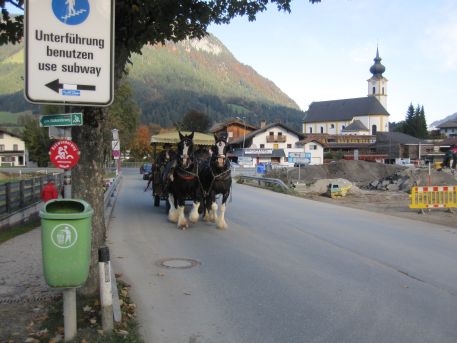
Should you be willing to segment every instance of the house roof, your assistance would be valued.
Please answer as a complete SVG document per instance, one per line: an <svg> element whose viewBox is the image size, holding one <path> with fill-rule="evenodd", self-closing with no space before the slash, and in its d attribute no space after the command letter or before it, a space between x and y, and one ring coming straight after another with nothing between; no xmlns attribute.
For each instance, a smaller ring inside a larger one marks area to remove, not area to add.
<svg viewBox="0 0 457 343"><path fill-rule="evenodd" d="M299 139L301 139L305 136L303 134L296 131L281 123L273 123L266 125L263 127L238 138L232 141L231 144L239 144L243 142L243 140L247 140L256 136L261 133L265 132L273 127L279 126L283 128L285 130L294 134L298 136Z"/></svg>
<svg viewBox="0 0 457 343"><path fill-rule="evenodd" d="M13 137L19 138L19 139L23 140L23 137L17 134L12 133L7 131L4 129L0 128L0 133L4 133L9 135Z"/></svg>
<svg viewBox="0 0 457 343"><path fill-rule="evenodd" d="M457 121L455 120L450 120L448 121L447 121L437 126L437 128L457 128Z"/></svg>
<svg viewBox="0 0 457 343"><path fill-rule="evenodd" d="M296 143L298 145L305 145L312 142L316 143L324 147L326 147L328 146L324 143L316 139L310 138L306 138L302 140L301 140Z"/></svg>
<svg viewBox="0 0 457 343"><path fill-rule="evenodd" d="M449 146L456 145L457 147L457 137L449 137L447 138L442 140L439 144L441 146Z"/></svg>
<svg viewBox="0 0 457 343"><path fill-rule="evenodd" d="M369 131L369 129L359 120L354 120L353 122L342 130L344 132L350 132L365 131Z"/></svg>
<svg viewBox="0 0 457 343"><path fill-rule="evenodd" d="M378 115L384 115L389 116L389 114L382 104L378 100L375 96L368 96L367 97L346 99L335 100L316 102L311 103L308 110L305 115L304 119L304 123L334 121L347 121L352 120L355 116Z"/></svg>
<svg viewBox="0 0 457 343"><path fill-rule="evenodd" d="M227 128L229 126L234 124L238 124L242 127L246 127L248 129L252 130L256 130L259 128L246 122L240 119L229 119L228 121L216 123L211 127L209 131L212 132L217 132Z"/></svg>

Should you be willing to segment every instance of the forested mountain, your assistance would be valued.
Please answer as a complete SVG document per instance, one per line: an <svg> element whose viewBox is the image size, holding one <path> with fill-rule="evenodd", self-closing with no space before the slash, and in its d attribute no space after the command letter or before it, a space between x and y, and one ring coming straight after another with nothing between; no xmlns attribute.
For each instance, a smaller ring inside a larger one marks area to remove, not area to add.
<svg viewBox="0 0 457 343"><path fill-rule="evenodd" d="M239 63L218 39L211 35L201 40L189 40L178 43L168 43L163 46L145 46L142 50L142 55L133 55L128 77L132 86L134 97L142 112L140 120L143 123L156 123L164 127L168 127L179 121L185 113L194 110L206 113L212 122L217 122L230 117L244 117L252 124L257 124L262 120L269 122L280 121L299 131L304 113L300 111L297 105L272 82L261 76L251 67ZM0 46L0 111L19 112L30 110L38 111L39 107L28 104L23 98L23 45L9 46Z"/></svg>

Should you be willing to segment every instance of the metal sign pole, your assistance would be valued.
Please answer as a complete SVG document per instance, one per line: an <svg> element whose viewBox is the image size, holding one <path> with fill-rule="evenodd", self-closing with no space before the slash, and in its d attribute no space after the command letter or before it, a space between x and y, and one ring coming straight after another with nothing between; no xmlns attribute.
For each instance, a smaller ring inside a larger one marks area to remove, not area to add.
<svg viewBox="0 0 457 343"><path fill-rule="evenodd" d="M68 288L63 290L63 304L64 326L64 337L65 341L70 341L76 336L77 330L77 322L76 299L76 288ZM72 197L71 180L71 169L65 169L64 174L64 193L63 198L68 199ZM65 106L65 113L71 113L71 106ZM72 131L70 126L70 137Z"/></svg>

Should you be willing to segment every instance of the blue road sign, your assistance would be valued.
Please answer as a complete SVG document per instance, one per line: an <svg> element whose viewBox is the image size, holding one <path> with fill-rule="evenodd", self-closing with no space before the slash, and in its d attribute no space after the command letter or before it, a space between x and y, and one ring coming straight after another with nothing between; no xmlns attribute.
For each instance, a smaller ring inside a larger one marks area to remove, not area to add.
<svg viewBox="0 0 457 343"><path fill-rule="evenodd" d="M54 14L58 20L65 24L70 25L78 25L82 23L86 20L89 15L90 11L90 6L88 0L52 0L52 9Z"/></svg>

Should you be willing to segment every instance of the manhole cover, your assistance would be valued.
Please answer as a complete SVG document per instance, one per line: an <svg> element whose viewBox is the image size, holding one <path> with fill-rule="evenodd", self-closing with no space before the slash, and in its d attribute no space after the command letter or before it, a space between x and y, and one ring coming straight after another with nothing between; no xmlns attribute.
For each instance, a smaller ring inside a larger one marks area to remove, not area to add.
<svg viewBox="0 0 457 343"><path fill-rule="evenodd" d="M156 264L161 267L167 268L182 269L187 269L201 264L200 262L192 259L184 258L167 258L165 259L159 260Z"/></svg>

